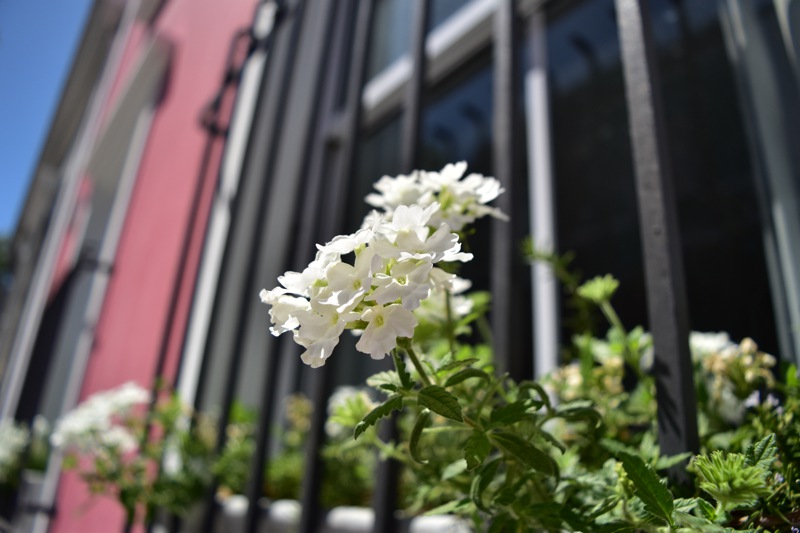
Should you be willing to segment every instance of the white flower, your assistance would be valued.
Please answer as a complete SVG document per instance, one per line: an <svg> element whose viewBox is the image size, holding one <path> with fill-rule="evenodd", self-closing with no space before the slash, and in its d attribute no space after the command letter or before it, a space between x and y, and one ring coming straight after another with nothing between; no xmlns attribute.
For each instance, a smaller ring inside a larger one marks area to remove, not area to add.
<svg viewBox="0 0 800 533"><path fill-rule="evenodd" d="M382 305L400 300L403 306L410 311L420 306L420 301L428 297L430 290L429 275L433 267L431 262L407 260L396 263L392 266L389 274L377 274L374 281L376 288L368 298Z"/></svg>
<svg viewBox="0 0 800 533"><path fill-rule="evenodd" d="M119 427L118 418L128 415L135 406L149 402L151 393L131 381L114 389L94 394L74 409L62 417L57 423L50 439L53 446L59 448L73 448L86 453L94 452L110 445L126 445L131 441L123 438L115 427Z"/></svg>
<svg viewBox="0 0 800 533"><path fill-rule="evenodd" d="M299 325L297 317L298 313L302 312L306 312L310 310L309 302L305 298L297 297L281 293L278 288L271 291L261 290L260 297L262 302L271 306L269 313L273 326L269 328L272 335L277 336L287 331L295 330Z"/></svg>
<svg viewBox="0 0 800 533"><path fill-rule="evenodd" d="M434 228L445 222L453 231L459 231L479 218L490 216L501 219L508 219L499 209L485 205L492 201L504 191L497 179L476 174L471 174L462 179L467 167L465 161L454 164L448 164L440 172L424 171L416 171L408 175L401 175L394 178L384 176L373 186L381 194L371 193L365 199L368 204L384 210L386 216L393 219L399 206L417 204L425 206L437 202L443 207L433 215L428 223Z"/></svg>
<svg viewBox="0 0 800 533"><path fill-rule="evenodd" d="M693 355L700 358L712 354L720 352L733 345L733 344L728 334L724 332L713 333L695 332L690 332L689 341L690 349Z"/></svg>
<svg viewBox="0 0 800 533"><path fill-rule="evenodd" d="M460 198L461 214L482 212L483 207L465 209L466 204L479 206L497 196L502 190L495 180L476 175L460 180L466 165L446 166L439 177L429 176L423 180L423 172L395 178L383 177L376 186L383 195L370 195L371 205L384 209L384 214L374 211L366 217L360 230L350 235L338 236L324 245L318 245L317 257L301 272L287 272L278 279L280 285L269 291L261 290L261 301L270 306L271 331L274 336L291 330L295 341L306 349L301 357L305 363L315 367L323 365L337 344L344 329L363 331L356 348L374 358L382 358L397 345L397 337L411 337L417 322L412 313L435 290L458 292L464 287L464 281L434 266L437 262L470 261L472 254L462 252L458 234L454 233L439 214L442 207L433 191L450 191L448 199ZM458 312L469 312L470 301L457 298Z"/></svg>
<svg viewBox="0 0 800 533"><path fill-rule="evenodd" d="M14 473L21 465L22 457L30 439L30 435L28 429L24 426L10 419L5 419L0 422L0 484L8 482Z"/></svg>
<svg viewBox="0 0 800 533"><path fill-rule="evenodd" d="M355 347L360 351L368 354L374 359L381 359L396 347L398 337L412 337L417 322L411 311L398 304L392 304L388 306L377 305L369 308L362 314L362 320L369 322Z"/></svg>

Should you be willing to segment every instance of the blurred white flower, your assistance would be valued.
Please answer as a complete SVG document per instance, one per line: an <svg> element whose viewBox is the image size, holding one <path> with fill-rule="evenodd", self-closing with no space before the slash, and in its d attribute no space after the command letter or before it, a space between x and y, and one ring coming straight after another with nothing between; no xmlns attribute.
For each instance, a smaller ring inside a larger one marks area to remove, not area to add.
<svg viewBox="0 0 800 533"><path fill-rule="evenodd" d="M16 471L20 468L24 452L30 440L30 434L28 430L25 426L10 419L5 419L0 422L0 485L9 482Z"/></svg>

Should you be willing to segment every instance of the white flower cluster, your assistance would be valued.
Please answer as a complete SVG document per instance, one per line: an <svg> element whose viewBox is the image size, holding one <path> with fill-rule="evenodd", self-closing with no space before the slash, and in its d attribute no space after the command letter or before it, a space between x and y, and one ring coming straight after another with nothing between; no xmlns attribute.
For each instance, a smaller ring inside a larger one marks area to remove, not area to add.
<svg viewBox="0 0 800 533"><path fill-rule="evenodd" d="M777 362L774 356L759 351L755 342L749 338L745 338L738 344L732 341L727 333L707 333L691 332L690 337L690 347L695 364L701 368L705 376L705 385L709 393L709 400L728 423L741 424L747 406L758 402L758 388L762 386L771 387L775 381L771 371Z"/></svg>
<svg viewBox="0 0 800 533"><path fill-rule="evenodd" d="M131 381L116 388L93 395L63 417L58 421L51 436L51 444L57 448L70 449L84 453L92 453L112 449L125 453L134 450L138 445L136 438L130 430L119 423L125 417L138 405L144 404L150 401L151 393Z"/></svg>
<svg viewBox="0 0 800 533"><path fill-rule="evenodd" d="M368 195L365 200L370 205L383 210L390 219L398 207L406 205L430 205L435 202L440 204L440 209L432 215L430 224L436 228L442 223L446 224L454 231L458 232L465 226L484 216L490 216L507 221L507 216L497 208L486 205L498 197L504 190L497 179L473 173L462 179L467 167L465 161L454 164L448 164L439 172L415 170L409 175L400 175L396 177L383 176L373 187L381 194L373 193Z"/></svg>
<svg viewBox="0 0 800 533"><path fill-rule="evenodd" d="M271 332L276 336L292 330L295 342L307 349L302 355L302 361L313 367L322 366L331 354L345 328L364 330L355 348L375 359L381 359L397 346L397 337L410 338L418 322L412 313L429 294L433 287L449 288L456 277L433 265L442 261L469 261L473 255L462 252L458 236L443 222L433 231L431 220L441 207L437 202L425 207L418 205L398 206L390 217L374 212L368 216L362 229L351 235L338 236L324 246L319 245L316 257L302 273L288 272L279 279L281 286L260 293L262 302L270 306ZM353 264L344 261L342 256L355 255Z"/></svg>
<svg viewBox="0 0 800 533"><path fill-rule="evenodd" d="M9 482L14 474L20 466L23 454L30 440L30 435L28 429L24 426L10 419L5 419L0 422L0 485Z"/></svg>

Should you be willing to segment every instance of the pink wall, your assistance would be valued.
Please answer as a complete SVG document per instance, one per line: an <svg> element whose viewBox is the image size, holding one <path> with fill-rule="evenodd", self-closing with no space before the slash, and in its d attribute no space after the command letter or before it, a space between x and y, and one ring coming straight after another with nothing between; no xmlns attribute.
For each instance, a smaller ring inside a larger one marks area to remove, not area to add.
<svg viewBox="0 0 800 533"><path fill-rule="evenodd" d="M96 338L82 388L81 398L131 380L147 387L151 386L164 333L174 285L179 282L181 289L165 373L170 380L174 375L197 266L216 173L211 170L198 182L202 156L206 142L206 133L199 125L198 117L221 83L229 44L236 31L249 26L257 0L168 0L151 33L172 42L174 52L168 75L166 94L156 112L138 173L96 333ZM89 495L83 483L73 475L64 475L59 488L56 516L52 524L52 532L101 533L120 530L124 521L122 510L112 498ZM122 69L129 70L135 63L135 58L148 41L148 36L137 30L132 37ZM182 272L177 272L183 244L188 231L191 239L188 267ZM201 189L201 200L194 227L188 227L191 205L198 185ZM218 167L221 143L216 142L210 168ZM124 71L118 78L117 87L125 78Z"/></svg>

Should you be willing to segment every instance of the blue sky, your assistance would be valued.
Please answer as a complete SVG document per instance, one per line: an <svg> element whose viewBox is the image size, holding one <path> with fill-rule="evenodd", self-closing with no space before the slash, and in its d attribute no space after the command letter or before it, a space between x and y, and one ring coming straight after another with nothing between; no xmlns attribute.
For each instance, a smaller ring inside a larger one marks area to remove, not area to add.
<svg viewBox="0 0 800 533"><path fill-rule="evenodd" d="M13 234L32 174L70 66L93 0L0 0L0 236Z"/></svg>

